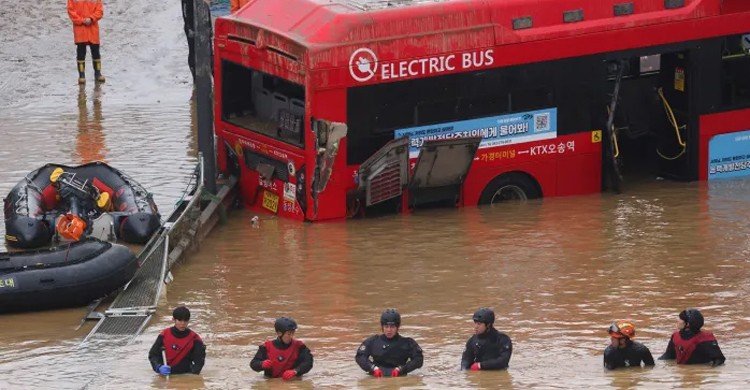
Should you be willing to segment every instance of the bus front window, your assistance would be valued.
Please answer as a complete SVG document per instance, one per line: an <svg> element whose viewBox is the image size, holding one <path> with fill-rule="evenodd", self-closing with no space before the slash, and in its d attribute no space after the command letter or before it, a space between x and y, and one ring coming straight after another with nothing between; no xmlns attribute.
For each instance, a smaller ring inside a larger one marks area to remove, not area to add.
<svg viewBox="0 0 750 390"><path fill-rule="evenodd" d="M299 147L304 147L303 129L304 119L304 103L305 99L303 86L295 84L277 77L230 62L222 61L222 120L247 130L262 134Z"/></svg>

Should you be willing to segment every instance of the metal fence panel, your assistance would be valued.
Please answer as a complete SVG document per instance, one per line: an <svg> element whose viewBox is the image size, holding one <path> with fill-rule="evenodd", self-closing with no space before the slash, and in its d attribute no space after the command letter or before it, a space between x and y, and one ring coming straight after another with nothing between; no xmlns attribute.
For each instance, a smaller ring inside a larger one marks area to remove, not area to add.
<svg viewBox="0 0 750 390"><path fill-rule="evenodd" d="M203 164L201 156L190 186L179 202L177 207L157 233L149 241L139 255L140 267L134 276L105 312L103 317L83 342L103 339L110 340L116 336L132 340L147 324L155 310L164 284L164 278L177 259L173 258L170 264L170 254L177 246L187 247L194 238L200 226L201 200L203 189Z"/></svg>

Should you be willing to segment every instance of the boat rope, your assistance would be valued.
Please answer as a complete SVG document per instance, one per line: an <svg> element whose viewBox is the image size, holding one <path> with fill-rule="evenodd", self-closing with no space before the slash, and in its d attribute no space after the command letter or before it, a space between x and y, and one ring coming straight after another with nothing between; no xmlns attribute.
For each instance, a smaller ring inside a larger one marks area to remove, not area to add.
<svg viewBox="0 0 750 390"><path fill-rule="evenodd" d="M183 202L187 195L192 192L193 184L197 179L200 175L200 164L198 164L192 175L189 178L188 182L179 199L175 203L175 207Z"/></svg>

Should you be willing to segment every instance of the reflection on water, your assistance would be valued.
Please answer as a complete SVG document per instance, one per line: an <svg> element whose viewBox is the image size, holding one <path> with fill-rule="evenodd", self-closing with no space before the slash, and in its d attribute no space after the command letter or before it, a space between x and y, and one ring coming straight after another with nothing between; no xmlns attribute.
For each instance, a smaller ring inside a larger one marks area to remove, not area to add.
<svg viewBox="0 0 750 390"><path fill-rule="evenodd" d="M89 116L89 105L87 100L86 85L79 85L78 104L79 113L78 124L78 132L76 138L76 153L78 161L81 164L97 161L102 161L106 162L105 157L108 153L106 149L104 132L102 127L103 117L102 119L101 84L96 82L93 92L92 101L93 115Z"/></svg>

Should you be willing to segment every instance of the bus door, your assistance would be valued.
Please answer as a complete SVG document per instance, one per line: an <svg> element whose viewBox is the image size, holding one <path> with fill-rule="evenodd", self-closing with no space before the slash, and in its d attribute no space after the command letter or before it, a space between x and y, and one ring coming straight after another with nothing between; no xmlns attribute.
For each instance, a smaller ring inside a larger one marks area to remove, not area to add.
<svg viewBox="0 0 750 390"><path fill-rule="evenodd" d="M680 180L693 180L697 178L697 167L693 162L693 157L697 155L697 129L696 116L691 113L691 99L689 50L666 50L661 52L637 52L619 53L603 62L607 69L607 81L604 92L607 117L604 134L607 141L603 156L604 172L612 189L619 190L619 183L624 176L626 181L632 177L663 177Z"/></svg>
<svg viewBox="0 0 750 390"><path fill-rule="evenodd" d="M401 198L409 178L409 137L401 137L390 141L361 164L357 172L357 188L347 196L347 202L348 216L364 216L366 209L376 206L384 206L389 209L397 210L401 205L396 201Z"/></svg>
<svg viewBox="0 0 750 390"><path fill-rule="evenodd" d="M461 139L451 139L426 141L421 148L408 186L410 196L409 205L412 209L422 205L438 205L455 206L459 203L462 186L477 151L482 138L463 138Z"/></svg>
<svg viewBox="0 0 750 390"><path fill-rule="evenodd" d="M661 59L660 84L657 94L661 103L666 124L662 131L657 135L656 144L656 151L659 163L659 171L662 176L677 180L697 180L697 164L694 164L698 150L698 129L697 116L692 114L693 108L691 96L694 89L689 82L693 77L690 64L689 50L662 54Z"/></svg>
<svg viewBox="0 0 750 390"><path fill-rule="evenodd" d="M378 213L384 211L437 205L456 206L460 200L462 187L482 138L466 138L426 141L421 148L413 169L409 170L409 137L402 137L389 142L359 166L357 174L358 188L348 196L349 216L364 215L365 211ZM408 190L408 196L404 196L404 190Z"/></svg>

